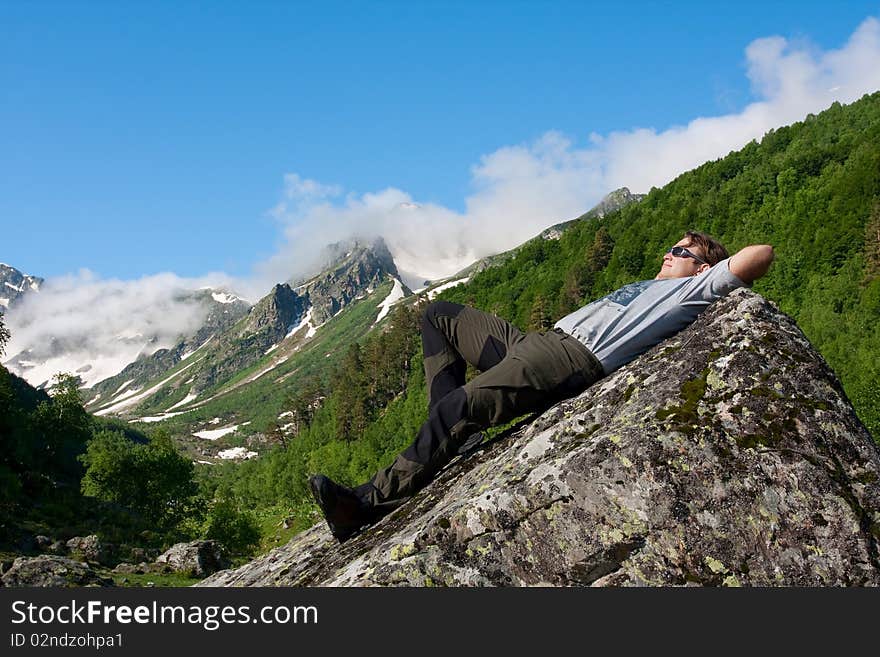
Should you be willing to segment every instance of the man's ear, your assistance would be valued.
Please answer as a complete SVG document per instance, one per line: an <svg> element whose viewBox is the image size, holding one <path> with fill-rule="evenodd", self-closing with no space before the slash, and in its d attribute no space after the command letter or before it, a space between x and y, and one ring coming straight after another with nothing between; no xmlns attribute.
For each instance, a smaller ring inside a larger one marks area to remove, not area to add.
<svg viewBox="0 0 880 657"><path fill-rule="evenodd" d="M703 273L711 268L710 264L702 263L697 270L694 275L698 275Z"/></svg>

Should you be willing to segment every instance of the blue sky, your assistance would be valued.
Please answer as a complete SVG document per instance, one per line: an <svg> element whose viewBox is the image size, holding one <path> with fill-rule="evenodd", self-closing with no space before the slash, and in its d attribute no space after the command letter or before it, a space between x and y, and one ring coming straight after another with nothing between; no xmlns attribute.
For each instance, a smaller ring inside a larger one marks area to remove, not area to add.
<svg viewBox="0 0 880 657"><path fill-rule="evenodd" d="M373 195L393 187L388 203L403 201L443 209L430 216L474 216L473 207L489 202L473 195L487 185L506 189L508 161L494 155L525 144L529 153L553 150L556 163L588 150L591 136L649 128L659 133L703 117L736 115L764 96L747 73L746 49L754 40L780 35L790 48L813 54L841 48L867 17L880 15L880 2L598 3L507 2L383 3L0 2L0 260L34 275L52 277L86 268L105 278L134 279L165 271L192 278L217 270L242 279L273 258L285 258L285 245L321 228L329 204L352 221L375 215ZM328 188L302 197L303 179ZM597 190L558 209L560 213L595 198ZM568 140L561 146L546 143L547 133Z"/></svg>

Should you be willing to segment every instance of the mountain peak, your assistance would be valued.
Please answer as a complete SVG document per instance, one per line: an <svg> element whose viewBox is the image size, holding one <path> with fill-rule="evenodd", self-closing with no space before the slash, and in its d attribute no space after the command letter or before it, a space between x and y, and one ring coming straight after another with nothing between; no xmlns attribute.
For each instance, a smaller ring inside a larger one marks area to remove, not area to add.
<svg viewBox="0 0 880 657"><path fill-rule="evenodd" d="M384 239L380 236L369 238L361 236L353 236L351 237L325 246L319 259L321 270L319 276L330 271L336 271L352 262L372 259L379 264L389 273L398 277L396 265ZM305 282L315 279L315 275L310 278L293 283L295 287L302 287Z"/></svg>
<svg viewBox="0 0 880 657"><path fill-rule="evenodd" d="M634 194L626 187L622 187L607 194L590 210L573 220L563 222L550 227L541 232L540 237L544 239L558 239L565 230L578 221L594 218L602 218L617 211L630 204L639 202L647 196L643 194Z"/></svg>
<svg viewBox="0 0 880 657"><path fill-rule="evenodd" d="M647 196L643 194L634 194L626 187L622 187L609 193L602 198L599 203L586 213L585 217L594 217L602 218L608 214L614 212L631 203L638 202Z"/></svg>
<svg viewBox="0 0 880 657"><path fill-rule="evenodd" d="M361 295L369 294L389 276L399 279L400 275L393 258L383 238L354 237L329 245L325 248L325 267L320 273L297 285L294 289L298 294L308 297L312 308L312 321L319 324L324 322Z"/></svg>
<svg viewBox="0 0 880 657"><path fill-rule="evenodd" d="M38 292L44 281L44 279L26 274L15 268L4 263L0 263L0 314L21 298L29 293Z"/></svg>

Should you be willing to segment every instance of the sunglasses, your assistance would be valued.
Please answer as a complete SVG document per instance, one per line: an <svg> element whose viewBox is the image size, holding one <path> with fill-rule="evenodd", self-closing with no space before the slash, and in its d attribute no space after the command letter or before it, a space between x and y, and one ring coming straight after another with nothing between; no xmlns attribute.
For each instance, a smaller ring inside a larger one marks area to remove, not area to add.
<svg viewBox="0 0 880 657"><path fill-rule="evenodd" d="M681 246L674 246L666 252L675 257L689 257L694 259L704 264L710 264L695 254L690 251L686 248Z"/></svg>

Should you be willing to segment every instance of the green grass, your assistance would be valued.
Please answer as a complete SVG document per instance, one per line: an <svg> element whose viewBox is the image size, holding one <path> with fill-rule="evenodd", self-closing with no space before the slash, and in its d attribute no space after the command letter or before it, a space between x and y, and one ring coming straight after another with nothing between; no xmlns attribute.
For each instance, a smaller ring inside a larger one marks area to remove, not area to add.
<svg viewBox="0 0 880 657"><path fill-rule="evenodd" d="M260 508L255 512L258 520L262 539L256 553L264 554L275 548L287 543L296 535L312 526L322 519L317 506L312 504L298 507L286 506L275 506Z"/></svg>
<svg viewBox="0 0 880 657"><path fill-rule="evenodd" d="M189 587L199 582L204 578L197 578L175 573L166 574L161 573L128 574L99 571L101 575L112 578L114 585L122 587L146 587L150 586L163 587Z"/></svg>

